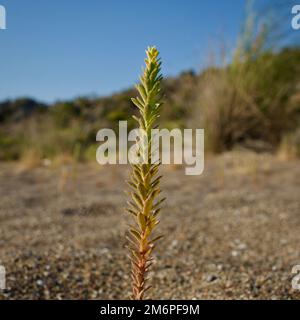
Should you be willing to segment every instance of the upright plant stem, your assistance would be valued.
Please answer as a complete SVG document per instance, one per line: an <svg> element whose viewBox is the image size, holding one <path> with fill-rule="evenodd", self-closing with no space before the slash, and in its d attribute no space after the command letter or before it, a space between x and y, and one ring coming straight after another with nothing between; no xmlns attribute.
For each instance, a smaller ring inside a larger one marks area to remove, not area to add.
<svg viewBox="0 0 300 320"><path fill-rule="evenodd" d="M151 287L147 285L147 274L152 264L153 259L152 254L155 243L161 236L153 238L153 231L159 222L158 217L160 210L160 205L165 199L158 200L158 197L161 191L159 187L161 176L158 176L160 163L151 164L151 130L154 126L159 114L162 103L161 98L161 83L162 77L160 73L161 63L158 57L158 52L155 47L151 47L146 50L147 57L145 60L146 66L140 79L140 83L136 86L139 93L138 97L131 99L139 110L140 116L133 118L139 123L139 128L145 130L147 137L147 151L148 163L144 163L132 165L132 171L130 181L127 183L131 186L130 196L132 201L128 201L128 207L127 211L133 216L134 223L130 227L128 239L131 253L131 258L132 268L131 272L132 278L132 299L139 300L144 299L146 291Z"/></svg>

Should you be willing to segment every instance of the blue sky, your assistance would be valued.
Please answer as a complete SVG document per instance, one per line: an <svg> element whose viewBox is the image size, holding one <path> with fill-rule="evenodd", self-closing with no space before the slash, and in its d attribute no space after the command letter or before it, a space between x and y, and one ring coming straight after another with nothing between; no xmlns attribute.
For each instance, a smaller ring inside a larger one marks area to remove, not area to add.
<svg viewBox="0 0 300 320"><path fill-rule="evenodd" d="M1 72L0 99L28 96L49 102L59 99L70 99L80 95L106 95L129 87L136 82L144 57L144 50L149 45L156 45L162 54L164 75L175 75L187 69L199 70L207 63L209 53L215 48L220 40L224 40L228 46L233 46L244 16L245 0L218 1L214 0L154 0L150 1L138 0L50 0L0 0L0 4L5 5L7 12L7 30L0 30L0 68Z"/></svg>

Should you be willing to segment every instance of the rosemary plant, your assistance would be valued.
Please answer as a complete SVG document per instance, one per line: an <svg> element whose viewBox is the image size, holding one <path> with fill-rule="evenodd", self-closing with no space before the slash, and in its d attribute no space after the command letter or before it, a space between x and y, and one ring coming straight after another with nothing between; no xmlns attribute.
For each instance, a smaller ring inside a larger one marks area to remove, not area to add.
<svg viewBox="0 0 300 320"><path fill-rule="evenodd" d="M131 223L128 238L132 268L131 272L132 278L132 299L137 300L141 300L145 298L145 293L149 288L147 274L153 261L152 252L156 243L162 236L153 237L153 233L159 221L158 218L161 203L166 199L159 199L159 195L161 191L159 187L161 177L158 174L160 163L151 164L151 131L154 127L159 114L162 103L161 86L162 76L160 73L161 63L158 50L154 47L149 47L146 52L147 56L145 60L146 65L140 78L140 83L136 86L139 96L131 100L139 110L140 116L138 117L133 116L138 123L140 129L143 129L147 137L147 142L146 144L148 161L143 161L146 163L134 164L133 163L131 177L128 183L132 189L129 193L131 199L128 203L127 211L133 216L133 225Z"/></svg>

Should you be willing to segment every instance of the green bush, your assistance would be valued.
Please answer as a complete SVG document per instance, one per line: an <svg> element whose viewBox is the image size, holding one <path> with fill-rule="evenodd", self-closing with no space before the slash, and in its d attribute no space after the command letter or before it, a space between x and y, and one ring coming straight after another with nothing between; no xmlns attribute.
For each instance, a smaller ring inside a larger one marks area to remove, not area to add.
<svg viewBox="0 0 300 320"><path fill-rule="evenodd" d="M7 161L16 160L20 158L21 152L21 141L20 141L13 137L11 137L2 133L0 133L0 160L3 161Z"/></svg>
<svg viewBox="0 0 300 320"><path fill-rule="evenodd" d="M52 107L51 111L52 117L53 115L54 122L58 127L62 127L62 128L70 125L71 121L75 118L75 119L79 117L81 112L80 113L80 108L74 105L73 103L68 102L66 103L61 103L56 105Z"/></svg>

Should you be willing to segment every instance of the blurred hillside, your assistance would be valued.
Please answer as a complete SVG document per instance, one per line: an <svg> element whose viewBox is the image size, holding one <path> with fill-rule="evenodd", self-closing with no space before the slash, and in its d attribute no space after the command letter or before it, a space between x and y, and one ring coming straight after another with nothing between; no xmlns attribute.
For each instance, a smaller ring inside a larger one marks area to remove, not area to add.
<svg viewBox="0 0 300 320"><path fill-rule="evenodd" d="M239 55L228 65L210 67L198 74L191 71L183 73L177 77L164 79L165 106L162 108L161 127L174 128L204 128L206 132L206 147L208 151L220 152L240 146L265 151L283 150L289 156L299 156L300 150L300 48L286 48L277 52L267 51L260 52L252 50L250 56ZM135 127L131 115L137 112L129 98L136 95L135 89L131 88L125 91L102 98L93 98L83 97L68 101L60 101L50 106L28 98L0 102L0 160L17 160L29 154L41 159L47 158L51 159L63 154L67 154L79 160L94 159L97 145L95 139L97 131L102 128L112 128L117 129L119 120L128 120L129 129Z"/></svg>
<svg viewBox="0 0 300 320"><path fill-rule="evenodd" d="M89 157L90 149L93 159L97 130L104 128L113 128L118 129L118 120L128 120L128 125L130 129L134 127L134 121L131 114L136 113L136 109L131 102L130 98L136 95L135 89L131 88L127 90L108 97L98 98L89 98L83 97L68 101L60 101L52 105L48 105L28 98L0 102L0 121L1 125L0 134L0 160L17 160L30 149L44 158L52 158L63 152L73 154L75 148L81 147L80 157ZM199 77L191 72L187 72L174 79L168 79L164 81L166 101L162 117L163 124L169 127L184 126L196 101L196 86Z"/></svg>

